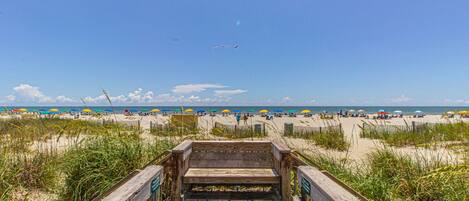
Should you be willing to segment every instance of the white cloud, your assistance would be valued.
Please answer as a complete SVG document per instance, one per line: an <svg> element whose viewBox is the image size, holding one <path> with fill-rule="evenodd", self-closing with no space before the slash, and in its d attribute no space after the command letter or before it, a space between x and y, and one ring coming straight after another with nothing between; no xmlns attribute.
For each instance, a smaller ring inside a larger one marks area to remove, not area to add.
<svg viewBox="0 0 469 201"><path fill-rule="evenodd" d="M11 102L16 100L16 96L12 95L7 95L6 97L7 101L10 101Z"/></svg>
<svg viewBox="0 0 469 201"><path fill-rule="evenodd" d="M392 98L392 102L397 103L403 103L408 102L412 100L412 98L408 97L403 94L402 95L393 99Z"/></svg>
<svg viewBox="0 0 469 201"><path fill-rule="evenodd" d="M57 96L55 100L60 103L72 103L76 102L75 100L69 97L68 97L61 95L62 96Z"/></svg>
<svg viewBox="0 0 469 201"><path fill-rule="evenodd" d="M214 95L217 97L226 97L236 95L242 94L247 92L247 90L238 89L234 89L232 90L216 90L214 91Z"/></svg>
<svg viewBox="0 0 469 201"><path fill-rule="evenodd" d="M175 85L177 86L173 87L172 92L178 94L197 93L202 92L208 89L218 89L225 88L227 87L222 85L216 84L187 84L183 85Z"/></svg>
<svg viewBox="0 0 469 201"><path fill-rule="evenodd" d="M284 103L288 103L292 101L294 99L290 98L292 97L286 96L282 98L281 102Z"/></svg>
<svg viewBox="0 0 469 201"><path fill-rule="evenodd" d="M20 96L25 98L30 101L41 103L51 103L55 101L51 98L43 94L38 87L32 86L28 84L21 84L13 88L16 93Z"/></svg>

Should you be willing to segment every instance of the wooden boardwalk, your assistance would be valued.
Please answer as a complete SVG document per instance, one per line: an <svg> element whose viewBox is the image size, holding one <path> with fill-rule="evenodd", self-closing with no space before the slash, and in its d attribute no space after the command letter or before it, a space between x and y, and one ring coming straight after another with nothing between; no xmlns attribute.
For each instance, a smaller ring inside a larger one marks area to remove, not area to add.
<svg viewBox="0 0 469 201"><path fill-rule="evenodd" d="M328 174L308 165L297 155L284 146L267 141L195 141L187 140L176 147L169 153L146 168L138 171L96 200L114 200L118 201L131 200L173 201L226 200L256 200L287 201L293 200L291 193L301 191L301 200L347 201L367 200Z"/></svg>

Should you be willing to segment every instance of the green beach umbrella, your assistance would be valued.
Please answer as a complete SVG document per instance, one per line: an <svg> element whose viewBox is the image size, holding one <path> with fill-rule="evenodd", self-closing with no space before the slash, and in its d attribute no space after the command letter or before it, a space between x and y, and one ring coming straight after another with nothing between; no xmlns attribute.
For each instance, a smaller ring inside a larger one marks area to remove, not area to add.
<svg viewBox="0 0 469 201"><path fill-rule="evenodd" d="M291 109L287 111L289 112L287 113L297 113L297 110L293 109Z"/></svg>

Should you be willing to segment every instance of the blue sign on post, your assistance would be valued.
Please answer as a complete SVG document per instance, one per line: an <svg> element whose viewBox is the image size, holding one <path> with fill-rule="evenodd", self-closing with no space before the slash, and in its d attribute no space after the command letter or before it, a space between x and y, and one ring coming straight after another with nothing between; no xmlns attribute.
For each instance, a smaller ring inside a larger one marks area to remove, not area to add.
<svg viewBox="0 0 469 201"><path fill-rule="evenodd" d="M150 189L151 194L155 193L158 190L160 186L160 176L155 177L151 182Z"/></svg>
<svg viewBox="0 0 469 201"><path fill-rule="evenodd" d="M302 177L301 182L301 186L302 192L303 190L306 194L310 195L311 193L311 185L309 181L303 177Z"/></svg>

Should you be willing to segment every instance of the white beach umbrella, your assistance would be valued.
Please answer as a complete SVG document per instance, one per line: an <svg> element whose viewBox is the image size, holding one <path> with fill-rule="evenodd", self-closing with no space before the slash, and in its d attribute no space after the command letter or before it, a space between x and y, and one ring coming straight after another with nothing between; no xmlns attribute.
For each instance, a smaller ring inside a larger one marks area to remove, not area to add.
<svg viewBox="0 0 469 201"><path fill-rule="evenodd" d="M414 112L416 113L422 113L422 111L418 110L416 111Z"/></svg>
<svg viewBox="0 0 469 201"><path fill-rule="evenodd" d="M394 113L402 113L402 111L401 110L398 110L394 111Z"/></svg>
<svg viewBox="0 0 469 201"><path fill-rule="evenodd" d="M362 109L361 109L357 111L360 113L364 113L366 111Z"/></svg>

